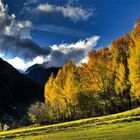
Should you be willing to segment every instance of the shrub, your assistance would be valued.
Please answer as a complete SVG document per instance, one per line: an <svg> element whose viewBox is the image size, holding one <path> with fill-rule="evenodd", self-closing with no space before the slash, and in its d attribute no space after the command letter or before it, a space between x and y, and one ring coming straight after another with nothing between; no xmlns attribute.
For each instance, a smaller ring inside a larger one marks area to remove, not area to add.
<svg viewBox="0 0 140 140"><path fill-rule="evenodd" d="M0 132L3 130L1 121L0 124Z"/></svg>
<svg viewBox="0 0 140 140"><path fill-rule="evenodd" d="M36 124L42 124L46 122L47 122L48 118L48 109L46 104L41 102L37 102L33 104L29 107L28 112L29 119L31 123Z"/></svg>

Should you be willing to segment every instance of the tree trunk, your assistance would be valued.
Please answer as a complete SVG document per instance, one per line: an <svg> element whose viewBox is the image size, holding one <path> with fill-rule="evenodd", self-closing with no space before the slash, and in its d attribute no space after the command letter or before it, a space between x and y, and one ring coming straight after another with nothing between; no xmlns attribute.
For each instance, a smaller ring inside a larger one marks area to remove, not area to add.
<svg viewBox="0 0 140 140"><path fill-rule="evenodd" d="M128 94L128 106L130 111L132 109L131 100L131 96L132 95Z"/></svg>

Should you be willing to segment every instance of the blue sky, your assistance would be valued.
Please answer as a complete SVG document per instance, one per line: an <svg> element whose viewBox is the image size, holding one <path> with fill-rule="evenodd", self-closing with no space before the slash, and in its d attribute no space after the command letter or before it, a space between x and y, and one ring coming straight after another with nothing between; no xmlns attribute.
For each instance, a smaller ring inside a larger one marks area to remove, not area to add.
<svg viewBox="0 0 140 140"><path fill-rule="evenodd" d="M69 47L70 44L78 43L80 39L86 43L86 38L90 38L94 36L98 36L101 37L97 39L98 42L91 44L91 48L93 46L97 48L104 46L108 47L110 45L111 41L121 36L126 33L130 32L133 28L137 19L140 15L140 0L29 0L3 0L4 4L8 4L8 12L7 14L11 16L12 14L16 15L14 20L19 21L28 21L31 23L30 28L25 28L27 37L35 43L40 47L44 49L48 48L56 43L56 47L60 47L62 50L62 44L65 44L65 47ZM21 54L17 56L17 57L23 59L24 63L29 61L31 59L27 59ZM9 58L14 59L16 55L12 56L9 52ZM84 50L84 56L83 53L80 57L81 59L82 55L86 59L85 49ZM41 55L42 55L40 52L39 55L35 55L32 59ZM27 58L29 56L26 54ZM32 50L27 51L33 51Z"/></svg>
<svg viewBox="0 0 140 140"><path fill-rule="evenodd" d="M45 3L58 6L64 6L68 5L71 1L71 5L75 7L81 7L86 10L89 9L93 9L93 15L88 18L88 20L80 21L75 22L67 18L60 14L56 13L44 13L36 15L35 15L31 13L28 14L28 10L27 12L23 9L28 7L24 5L26 2L26 0L5 0L6 2L9 6L9 11L12 15L13 12L16 16L17 14L17 19L22 20L30 20L33 22L33 26L46 25L46 29L48 24L49 25L54 25L63 27L74 30L77 30L86 34L88 34L82 37L84 38L89 37L93 35L98 35L101 37L99 42L101 46L104 45L109 45L110 41L130 31L133 27L136 21L136 20L140 15L139 16L140 10L140 2L139 0L37 0L40 2L34 3L35 1L30 0L28 6L29 7L33 8L37 5ZM42 45L60 43L64 42L68 43L69 42L73 42L78 40L81 39L81 36L77 37L67 35L63 35L58 33L48 32L33 29L32 32L32 36L35 41Z"/></svg>

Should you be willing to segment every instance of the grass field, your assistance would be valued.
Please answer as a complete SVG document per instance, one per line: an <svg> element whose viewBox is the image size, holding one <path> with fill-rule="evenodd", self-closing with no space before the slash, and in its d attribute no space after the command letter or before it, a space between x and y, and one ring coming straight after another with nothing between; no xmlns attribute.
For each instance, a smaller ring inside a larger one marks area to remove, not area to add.
<svg viewBox="0 0 140 140"><path fill-rule="evenodd" d="M0 132L0 139L4 139L25 140L140 140L140 107L129 111L128 111L121 113L116 114L107 116L84 119L63 123L52 125L35 127L31 126L26 128L16 129L4 132Z"/></svg>

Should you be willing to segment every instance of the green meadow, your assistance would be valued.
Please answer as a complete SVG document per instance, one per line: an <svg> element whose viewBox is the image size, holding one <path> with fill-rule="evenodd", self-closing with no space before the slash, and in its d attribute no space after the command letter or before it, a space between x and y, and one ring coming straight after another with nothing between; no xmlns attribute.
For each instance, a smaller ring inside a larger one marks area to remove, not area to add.
<svg viewBox="0 0 140 140"><path fill-rule="evenodd" d="M135 109L128 111L116 114L100 117L96 117L92 118L84 119L68 122L58 124L42 126L33 126L11 130L4 132L0 132L0 139L4 139L23 140L93 140L139 140L140 138L140 107Z"/></svg>

